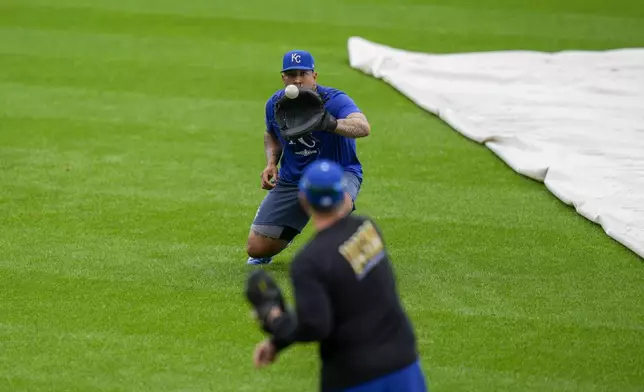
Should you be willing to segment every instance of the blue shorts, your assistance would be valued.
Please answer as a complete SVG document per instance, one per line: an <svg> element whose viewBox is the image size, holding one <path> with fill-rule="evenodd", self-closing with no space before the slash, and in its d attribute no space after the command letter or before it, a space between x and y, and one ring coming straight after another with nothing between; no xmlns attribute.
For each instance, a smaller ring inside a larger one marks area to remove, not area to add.
<svg viewBox="0 0 644 392"><path fill-rule="evenodd" d="M324 392L427 392L428 390L423 371L418 360L415 363L400 370L368 382L349 388L340 390L326 391Z"/></svg>
<svg viewBox="0 0 644 392"><path fill-rule="evenodd" d="M278 180L277 185L268 192L258 209L252 225L253 230L270 237L279 238L284 227L289 227L301 233L309 220L309 216L301 206L298 196L299 189L297 184L280 184ZM353 173L345 172L347 191L355 203L362 184L361 179Z"/></svg>

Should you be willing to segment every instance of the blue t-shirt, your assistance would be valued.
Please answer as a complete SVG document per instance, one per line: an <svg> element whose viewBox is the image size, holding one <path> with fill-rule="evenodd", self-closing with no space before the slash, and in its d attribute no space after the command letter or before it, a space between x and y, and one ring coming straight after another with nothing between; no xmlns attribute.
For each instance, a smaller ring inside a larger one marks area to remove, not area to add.
<svg viewBox="0 0 644 392"><path fill-rule="evenodd" d="M355 139L350 138L327 131L314 131L310 134L297 140L287 141L279 135L279 127L274 118L274 105L284 94L283 88L272 95L268 100L265 107L266 111L265 119L267 131L272 133L281 142L283 149L279 171L279 182L283 184L297 184L305 167L317 159L327 159L337 162L347 171L353 173L362 181L362 166L357 156L356 143ZM317 91L325 102L325 108L337 119L342 119L355 112L361 112L352 99L345 93L337 89L318 85Z"/></svg>

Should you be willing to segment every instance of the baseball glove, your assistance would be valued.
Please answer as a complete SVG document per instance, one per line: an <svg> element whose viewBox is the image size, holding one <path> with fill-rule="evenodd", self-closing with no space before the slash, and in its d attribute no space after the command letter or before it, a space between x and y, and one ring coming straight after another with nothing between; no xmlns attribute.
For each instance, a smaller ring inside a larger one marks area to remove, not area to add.
<svg viewBox="0 0 644 392"><path fill-rule="evenodd" d="M337 125L337 121L324 107L324 102L318 93L308 88L298 87L299 93L296 98L290 98L284 94L276 103L274 109L275 119L280 129L280 133L284 139L289 140L297 139L314 131L332 131L336 129Z"/></svg>
<svg viewBox="0 0 644 392"><path fill-rule="evenodd" d="M251 271L246 281L245 294L247 301L251 304L254 309L255 314L264 331L272 334L274 331L268 320L268 316L271 310L274 306L278 307L283 312L287 310L285 304L281 291L275 280L271 277L262 269Z"/></svg>

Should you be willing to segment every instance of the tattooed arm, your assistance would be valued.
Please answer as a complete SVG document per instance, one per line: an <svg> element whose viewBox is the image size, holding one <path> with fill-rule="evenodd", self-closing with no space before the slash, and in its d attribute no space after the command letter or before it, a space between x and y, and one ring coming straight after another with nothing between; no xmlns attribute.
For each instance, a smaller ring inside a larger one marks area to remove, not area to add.
<svg viewBox="0 0 644 392"><path fill-rule="evenodd" d="M278 179L278 171L277 166L282 153L282 148L280 143L272 133L267 131L264 136L264 147L267 163L266 167L261 174L261 185L263 189L269 190L275 187L276 182Z"/></svg>
<svg viewBox="0 0 644 392"><path fill-rule="evenodd" d="M282 154L282 147L279 141L271 132L265 132L264 137L264 147L267 165L277 165L279 161Z"/></svg>
<svg viewBox="0 0 644 392"><path fill-rule="evenodd" d="M369 135L371 130L370 125L366 117L361 113L356 112L349 115L344 119L337 119L337 127L334 133L347 137L352 138L356 138L365 137Z"/></svg>

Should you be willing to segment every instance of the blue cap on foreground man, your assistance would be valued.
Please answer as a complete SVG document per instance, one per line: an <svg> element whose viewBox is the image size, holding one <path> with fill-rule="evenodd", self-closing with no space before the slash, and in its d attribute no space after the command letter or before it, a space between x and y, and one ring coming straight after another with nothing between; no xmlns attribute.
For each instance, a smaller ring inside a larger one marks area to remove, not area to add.
<svg viewBox="0 0 644 392"><path fill-rule="evenodd" d="M340 165L332 161L324 159L320 159L313 162L305 169L299 183L299 188L308 204L315 210L320 211L329 211L342 204L345 196L344 171Z"/></svg>

